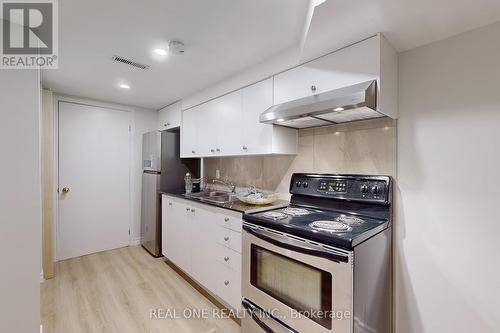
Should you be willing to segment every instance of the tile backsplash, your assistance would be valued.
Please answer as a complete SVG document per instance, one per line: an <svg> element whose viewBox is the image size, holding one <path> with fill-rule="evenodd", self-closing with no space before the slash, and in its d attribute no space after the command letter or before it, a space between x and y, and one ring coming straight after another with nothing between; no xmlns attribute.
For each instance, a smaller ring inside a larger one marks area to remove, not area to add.
<svg viewBox="0 0 500 333"><path fill-rule="evenodd" d="M289 198L288 189L291 175L295 172L371 174L389 175L395 177L396 173L396 146L397 134L396 121L388 118L378 119L299 130L298 154L291 156L261 156L239 157L206 158L204 165L205 178L210 179L215 178L216 169L220 169L221 177L227 177L238 186L246 186L251 185L261 188L278 192L282 198Z"/></svg>

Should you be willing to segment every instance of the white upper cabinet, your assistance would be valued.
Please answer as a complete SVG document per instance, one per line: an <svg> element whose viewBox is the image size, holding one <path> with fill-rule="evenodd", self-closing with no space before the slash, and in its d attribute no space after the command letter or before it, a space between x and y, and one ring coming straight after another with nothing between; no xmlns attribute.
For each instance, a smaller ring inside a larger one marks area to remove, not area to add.
<svg viewBox="0 0 500 333"><path fill-rule="evenodd" d="M279 104L343 87L371 80L377 80L378 94L377 111L397 119L397 54L381 34L378 35L309 62L274 76L274 104Z"/></svg>
<svg viewBox="0 0 500 333"><path fill-rule="evenodd" d="M193 157L201 155L198 149L198 128L200 122L199 115L203 113L201 109L202 105L182 112L181 140L181 157Z"/></svg>
<svg viewBox="0 0 500 333"><path fill-rule="evenodd" d="M181 157L235 156L257 154L296 154L297 148L297 130L259 123L259 115L272 105L272 87L273 83L271 78L183 111L182 128L181 126L182 146Z"/></svg>
<svg viewBox="0 0 500 333"><path fill-rule="evenodd" d="M241 132L242 140L241 152L244 154L263 154L272 150L272 141L273 125L263 124L259 120L260 115L266 110L273 105L273 80L271 78L247 87L243 89L242 94L243 101L242 102L243 107L242 111Z"/></svg>
<svg viewBox="0 0 500 333"><path fill-rule="evenodd" d="M270 78L182 111L181 139L183 143L181 157L233 156L267 154L297 154L297 130L279 126L260 123L259 116L271 106L372 80L377 80L377 117L381 114L397 119L397 54L384 37L379 33L378 35L334 52L276 75Z"/></svg>
<svg viewBox="0 0 500 333"><path fill-rule="evenodd" d="M170 129L181 126L181 103L180 101L166 107L162 109L158 112L158 130L164 130Z"/></svg>
<svg viewBox="0 0 500 333"><path fill-rule="evenodd" d="M217 136L216 154L221 156L236 155L240 154L241 146L242 103L242 90L238 90L214 100L214 111L215 126L214 126Z"/></svg>

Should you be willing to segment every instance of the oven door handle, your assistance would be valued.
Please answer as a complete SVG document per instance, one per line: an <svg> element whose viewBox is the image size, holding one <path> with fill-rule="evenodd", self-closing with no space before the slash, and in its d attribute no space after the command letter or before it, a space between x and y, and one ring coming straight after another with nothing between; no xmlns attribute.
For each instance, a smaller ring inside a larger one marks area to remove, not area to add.
<svg viewBox="0 0 500 333"><path fill-rule="evenodd" d="M298 333L297 331L282 323L276 319L271 315L258 307L246 299L242 299L242 304L245 309L250 315L253 320L267 333L279 333L266 324L256 313L257 312L262 315L267 319L272 320L273 324L277 325L282 332L291 333Z"/></svg>
<svg viewBox="0 0 500 333"><path fill-rule="evenodd" d="M337 262L349 262L349 257L340 253L337 253L321 247L322 246L316 246L312 244L308 246L299 243L302 242L277 234L275 234L243 225L243 229L254 236L277 246L293 251L311 255L328 259Z"/></svg>

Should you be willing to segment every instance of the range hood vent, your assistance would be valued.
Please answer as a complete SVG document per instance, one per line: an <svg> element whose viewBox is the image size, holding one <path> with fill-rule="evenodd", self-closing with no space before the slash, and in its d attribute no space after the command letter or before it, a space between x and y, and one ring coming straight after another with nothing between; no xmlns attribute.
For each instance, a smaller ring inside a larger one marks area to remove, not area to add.
<svg viewBox="0 0 500 333"><path fill-rule="evenodd" d="M284 103L272 106L260 115L260 122L295 128L305 128L329 125L367 119L384 117L385 115L376 111L377 101L377 84L375 80L369 81L333 90Z"/></svg>

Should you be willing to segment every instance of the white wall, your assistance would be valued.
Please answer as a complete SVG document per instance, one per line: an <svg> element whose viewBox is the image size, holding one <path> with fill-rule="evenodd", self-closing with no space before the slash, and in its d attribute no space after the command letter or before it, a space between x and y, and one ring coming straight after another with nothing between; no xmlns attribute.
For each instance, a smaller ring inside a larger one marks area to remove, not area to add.
<svg viewBox="0 0 500 333"><path fill-rule="evenodd" d="M41 190L39 144L39 127L40 93L38 72L34 70L0 70L0 215L0 332L38 332L40 323L40 296L39 292L41 257Z"/></svg>
<svg viewBox="0 0 500 333"><path fill-rule="evenodd" d="M499 216L500 196L500 23L492 25L435 43L402 53L399 60L400 83L398 137L398 184L396 230L396 328L398 333L443 333L498 332L500 328L500 220Z"/></svg>
<svg viewBox="0 0 500 333"><path fill-rule="evenodd" d="M299 64L300 58L300 50L298 46L289 49L261 63L251 67L233 76L223 80L189 96L187 96L182 99L182 110L187 109L212 99L228 93L272 76L277 73L284 71Z"/></svg>
<svg viewBox="0 0 500 333"><path fill-rule="evenodd" d="M81 103L102 107L106 107L130 111L131 115L131 168L130 181L131 190L130 194L131 200L130 214L131 218L130 227L131 233L130 237L131 241L131 245L138 245L140 240L141 195L142 181L142 133L158 129L158 112L155 110L147 109L99 101L91 100L84 98L69 96L56 95L56 106L59 100Z"/></svg>

